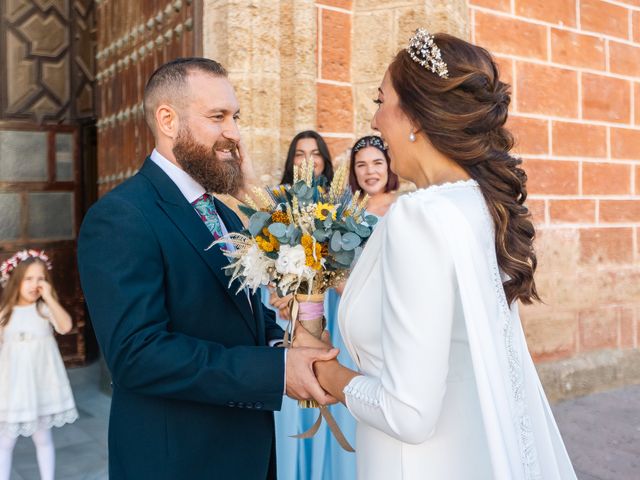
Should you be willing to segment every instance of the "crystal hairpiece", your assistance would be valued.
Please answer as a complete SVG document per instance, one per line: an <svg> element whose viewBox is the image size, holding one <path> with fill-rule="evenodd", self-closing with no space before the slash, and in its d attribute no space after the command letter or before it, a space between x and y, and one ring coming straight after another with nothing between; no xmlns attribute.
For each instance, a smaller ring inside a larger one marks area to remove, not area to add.
<svg viewBox="0 0 640 480"><path fill-rule="evenodd" d="M354 145L353 150L354 154L360 150L368 146L374 147L384 152L386 151L386 147L380 137L372 135L373 136L367 136L362 138Z"/></svg>
<svg viewBox="0 0 640 480"><path fill-rule="evenodd" d="M9 280L9 277L13 270L17 267L19 263L30 258L37 258L43 262L48 270L52 270L52 265L47 255L42 251L30 249L28 250L25 249L18 252L4 262L0 266L0 286L5 287Z"/></svg>
<svg viewBox="0 0 640 480"><path fill-rule="evenodd" d="M436 45L433 35L429 33L423 28L418 28L411 38L407 47L407 52L414 61L442 78L448 78L447 64L442 60L440 48Z"/></svg>

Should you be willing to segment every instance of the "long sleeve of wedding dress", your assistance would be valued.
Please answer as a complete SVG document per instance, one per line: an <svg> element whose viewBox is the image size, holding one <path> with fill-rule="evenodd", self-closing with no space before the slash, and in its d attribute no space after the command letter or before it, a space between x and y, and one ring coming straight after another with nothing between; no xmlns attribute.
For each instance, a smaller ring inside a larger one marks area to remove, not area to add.
<svg viewBox="0 0 640 480"><path fill-rule="evenodd" d="M424 442L433 432L439 416L446 388L455 292L454 266L440 229L421 204L414 202L401 202L389 216L383 234L380 261L380 270L382 286L381 310L382 316L382 368L380 377L360 376L353 379L345 390L347 405L356 419L372 426L403 442L415 444Z"/></svg>

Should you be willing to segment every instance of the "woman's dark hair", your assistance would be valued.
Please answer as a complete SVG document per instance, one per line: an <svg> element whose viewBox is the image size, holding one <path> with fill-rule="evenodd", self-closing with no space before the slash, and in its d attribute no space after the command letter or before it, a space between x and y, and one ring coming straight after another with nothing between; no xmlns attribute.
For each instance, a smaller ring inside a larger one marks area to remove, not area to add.
<svg viewBox="0 0 640 480"><path fill-rule="evenodd" d="M354 194L358 190L362 192L362 189L358 183L355 171L355 158L357 153L362 149L369 147L375 148L382 153L386 161L387 171L388 177L384 192L388 192L397 190L399 186L399 181L398 177L390 168L390 158L386 150L383 146L382 140L377 136L366 136L357 140L351 150L349 169L349 183L352 191Z"/></svg>
<svg viewBox="0 0 640 480"><path fill-rule="evenodd" d="M330 153L326 143L320 134L315 131L307 130L299 133L293 138L290 144L284 168L284 172L281 182L283 184L292 184L293 180L293 171L295 154L298 141L301 139L311 138L316 140L319 152L324 161L324 168L322 174L327 180L329 183L332 181L334 172Z"/></svg>
<svg viewBox="0 0 640 480"><path fill-rule="evenodd" d="M457 162L479 184L494 224L497 260L500 268L508 277L503 285L509 305L516 299L528 304L539 299L534 279L537 261L533 246L535 232L530 213L525 205L527 196L525 171L520 167L522 161L509 153L514 143L513 137L505 128L510 100L510 86L500 80L497 66L487 50L450 35L441 33L433 36L448 70L448 78L443 78L416 63L405 50L399 52L389 67L390 78L403 110L438 151Z"/></svg>

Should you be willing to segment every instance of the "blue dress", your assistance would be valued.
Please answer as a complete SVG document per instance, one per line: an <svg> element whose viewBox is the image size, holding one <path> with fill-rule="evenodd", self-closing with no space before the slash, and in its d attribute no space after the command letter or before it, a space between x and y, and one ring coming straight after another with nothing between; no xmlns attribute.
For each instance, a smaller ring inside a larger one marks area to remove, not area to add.
<svg viewBox="0 0 640 480"><path fill-rule="evenodd" d="M318 409L299 409L297 401L284 397L281 411L275 413L277 470L279 480L348 480L356 478L356 468L355 453L345 452L335 439L324 421L315 436L309 439L300 439L290 438L290 435L302 433L312 426L319 414ZM341 364L353 370L357 370L344 345L339 331L337 314L340 297L332 288L325 296L325 315L327 319L327 328L331 335L332 344L341 350L338 358ZM329 408L349 443L355 448L355 420L343 404L335 404ZM269 290L263 287L262 292L263 303L268 306ZM288 322L278 319L280 326L286 328Z"/></svg>

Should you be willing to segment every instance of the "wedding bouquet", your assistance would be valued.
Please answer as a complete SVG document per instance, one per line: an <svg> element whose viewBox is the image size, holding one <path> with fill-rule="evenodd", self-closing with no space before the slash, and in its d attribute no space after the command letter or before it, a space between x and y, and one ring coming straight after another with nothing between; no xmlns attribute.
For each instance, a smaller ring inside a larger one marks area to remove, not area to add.
<svg viewBox="0 0 640 480"><path fill-rule="evenodd" d="M313 177L314 161L305 161L298 167L294 167L294 184L253 189L255 200L247 198L247 204L238 207L249 218L248 227L242 232L228 234L211 244L232 245L223 252L231 261L225 268L231 276L229 285L238 280L238 291L248 287L255 292L260 286L273 285L281 296L292 294L291 317L284 339L286 347L293 342L296 327L300 324L319 339L325 327L324 310L324 294L330 288L340 285L355 262L378 220L376 216L366 214L365 209L368 197L357 192L352 194L348 181L348 165L343 165L338 169L330 186L323 176ZM321 415L310 430L294 437L307 438L315 434L323 417L344 449L353 451L328 410L311 400L298 402L301 408L320 408Z"/></svg>
<svg viewBox="0 0 640 480"><path fill-rule="evenodd" d="M319 337L324 327L321 305L325 291L342 283L372 232L378 217L366 214L365 209L368 198L357 193L353 195L348 183L348 168L345 164L338 169L330 186L323 176L313 177L313 161L304 161L299 167L294 166L294 184L254 189L254 199L247 199L247 204L239 207L249 220L247 229L238 233L230 233L211 244L229 244L234 247L225 250L225 254L232 261L225 268L231 275L230 286L234 281L239 280L238 291L248 287L254 291L263 285L274 285L280 295L293 294L291 322L285 341L294 339L296 325L300 322L311 332Z"/></svg>

